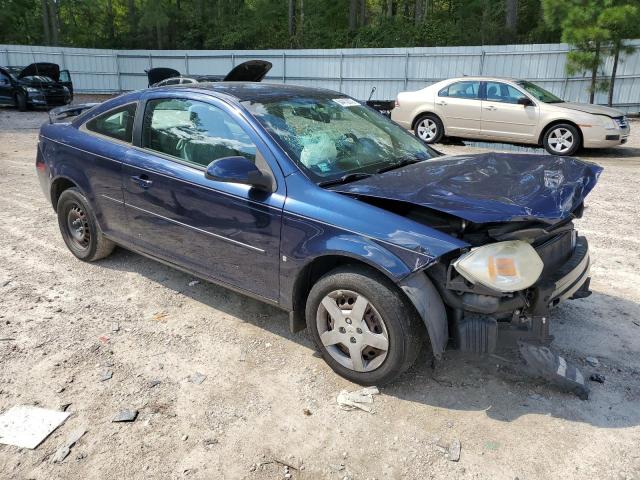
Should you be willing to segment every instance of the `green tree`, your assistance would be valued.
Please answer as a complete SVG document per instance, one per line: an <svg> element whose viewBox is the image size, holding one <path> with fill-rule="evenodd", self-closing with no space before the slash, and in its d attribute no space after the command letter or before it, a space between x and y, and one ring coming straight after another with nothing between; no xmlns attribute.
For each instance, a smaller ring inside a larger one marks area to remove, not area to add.
<svg viewBox="0 0 640 480"><path fill-rule="evenodd" d="M612 105L615 82L618 64L620 60L621 55L632 53L634 49L633 47L625 44L625 40L640 35L640 7L636 4L611 0L606 0L606 7L601 13L599 19L600 24L609 31L610 45L613 57L613 62L611 76L609 81L608 102L608 106Z"/></svg>

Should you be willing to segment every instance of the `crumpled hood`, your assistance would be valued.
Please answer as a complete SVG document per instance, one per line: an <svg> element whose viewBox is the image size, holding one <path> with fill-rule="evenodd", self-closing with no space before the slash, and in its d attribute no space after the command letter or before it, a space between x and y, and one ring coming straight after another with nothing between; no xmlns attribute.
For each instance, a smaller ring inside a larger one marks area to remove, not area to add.
<svg viewBox="0 0 640 480"><path fill-rule="evenodd" d="M604 106L588 104L577 103L569 102L562 102L564 103L552 104L555 106L561 108L565 108L586 113L599 115L603 115L611 117L620 117L624 115L624 113L616 109Z"/></svg>
<svg viewBox="0 0 640 480"><path fill-rule="evenodd" d="M447 213L475 223L518 221L538 221L554 223L568 216L583 200L595 185L602 170L599 166L573 158L538 155L499 153L490 153L439 157L398 169L332 188L335 191L361 197L365 196L411 203Z"/></svg>
<svg viewBox="0 0 640 480"><path fill-rule="evenodd" d="M60 77L60 68L57 64L44 62L40 62L31 64L23 68L21 72L18 74L18 78L21 79L25 77L34 76L45 76L50 78L56 82L58 82Z"/></svg>

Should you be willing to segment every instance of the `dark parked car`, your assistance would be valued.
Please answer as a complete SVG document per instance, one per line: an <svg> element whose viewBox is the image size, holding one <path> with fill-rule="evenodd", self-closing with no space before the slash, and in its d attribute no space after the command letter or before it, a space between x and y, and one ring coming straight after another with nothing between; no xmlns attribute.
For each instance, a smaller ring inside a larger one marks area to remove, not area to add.
<svg viewBox="0 0 640 480"><path fill-rule="evenodd" d="M73 86L68 70L61 70L57 64L49 63L35 63L24 67L10 67L0 68L0 105L11 105L17 107L20 111L24 111L29 107L49 107L69 104L73 98Z"/></svg>
<svg viewBox="0 0 640 480"><path fill-rule="evenodd" d="M549 309L562 301L589 295L589 253L586 239L576 233L572 220L582 215L584 198L596 184L601 168L572 158L490 153L444 157L391 121L339 92L283 85L223 82L151 89L126 94L86 110L70 122L44 124L41 129L36 162L37 173L45 195L57 213L61 233L70 251L81 260L92 261L108 256L116 244L289 311L291 330L308 329L327 363L338 373L361 384L380 384L392 380L414 363L425 338L438 359L448 345L477 352L494 351L499 325L514 337L531 345L549 343ZM51 113L65 115L65 107Z"/></svg>
<svg viewBox="0 0 640 480"><path fill-rule="evenodd" d="M148 86L155 86L153 87L210 82L232 81L255 82L261 82L272 67L270 62L259 60L251 60L242 63L236 66L229 72L225 75L181 75L180 72L172 68L162 67L153 68L146 71L148 78Z"/></svg>

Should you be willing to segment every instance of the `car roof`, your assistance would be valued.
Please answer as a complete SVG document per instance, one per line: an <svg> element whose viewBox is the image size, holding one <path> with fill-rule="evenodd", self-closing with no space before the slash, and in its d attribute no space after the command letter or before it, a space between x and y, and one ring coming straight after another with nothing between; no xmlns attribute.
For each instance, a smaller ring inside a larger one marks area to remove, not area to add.
<svg viewBox="0 0 640 480"><path fill-rule="evenodd" d="M204 83L176 85L159 87L157 90L161 89L165 91L184 90L200 91L200 93L205 93L210 92L224 95L235 99L239 101L256 101L275 100L296 97L324 97L328 96L343 97L347 95L326 89L307 87L293 85L257 82L204 82Z"/></svg>
<svg viewBox="0 0 640 480"><path fill-rule="evenodd" d="M496 77L484 76L465 76L461 77L450 78L442 81L448 82L455 81L505 81L518 82L523 80L511 77L502 77L494 76Z"/></svg>

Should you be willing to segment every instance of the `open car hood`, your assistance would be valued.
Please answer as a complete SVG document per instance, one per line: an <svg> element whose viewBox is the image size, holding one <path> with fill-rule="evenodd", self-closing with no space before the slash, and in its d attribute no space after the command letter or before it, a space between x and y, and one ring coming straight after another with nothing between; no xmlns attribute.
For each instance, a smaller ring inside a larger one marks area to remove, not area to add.
<svg viewBox="0 0 640 480"><path fill-rule="evenodd" d="M147 74L149 86L153 85L168 78L180 76L180 72L174 69L166 67L158 67L145 70Z"/></svg>
<svg viewBox="0 0 640 480"><path fill-rule="evenodd" d="M60 78L60 69L59 65L53 63L40 62L36 63L33 63L23 68L17 76L20 79L25 77L32 76L44 76L48 77L52 79L56 82L58 82Z"/></svg>
<svg viewBox="0 0 640 480"><path fill-rule="evenodd" d="M236 81L259 82L263 80L263 79L272 67L271 62L260 60L251 60L242 63L236 66L224 77L224 81Z"/></svg>
<svg viewBox="0 0 640 480"><path fill-rule="evenodd" d="M569 157L557 157L545 155L493 153L439 157L332 188L332 190L359 197L370 197L410 203L453 215L475 223L483 223L517 221L540 221L551 224L565 218L580 205L589 192L593 189L602 170L600 166Z"/></svg>

